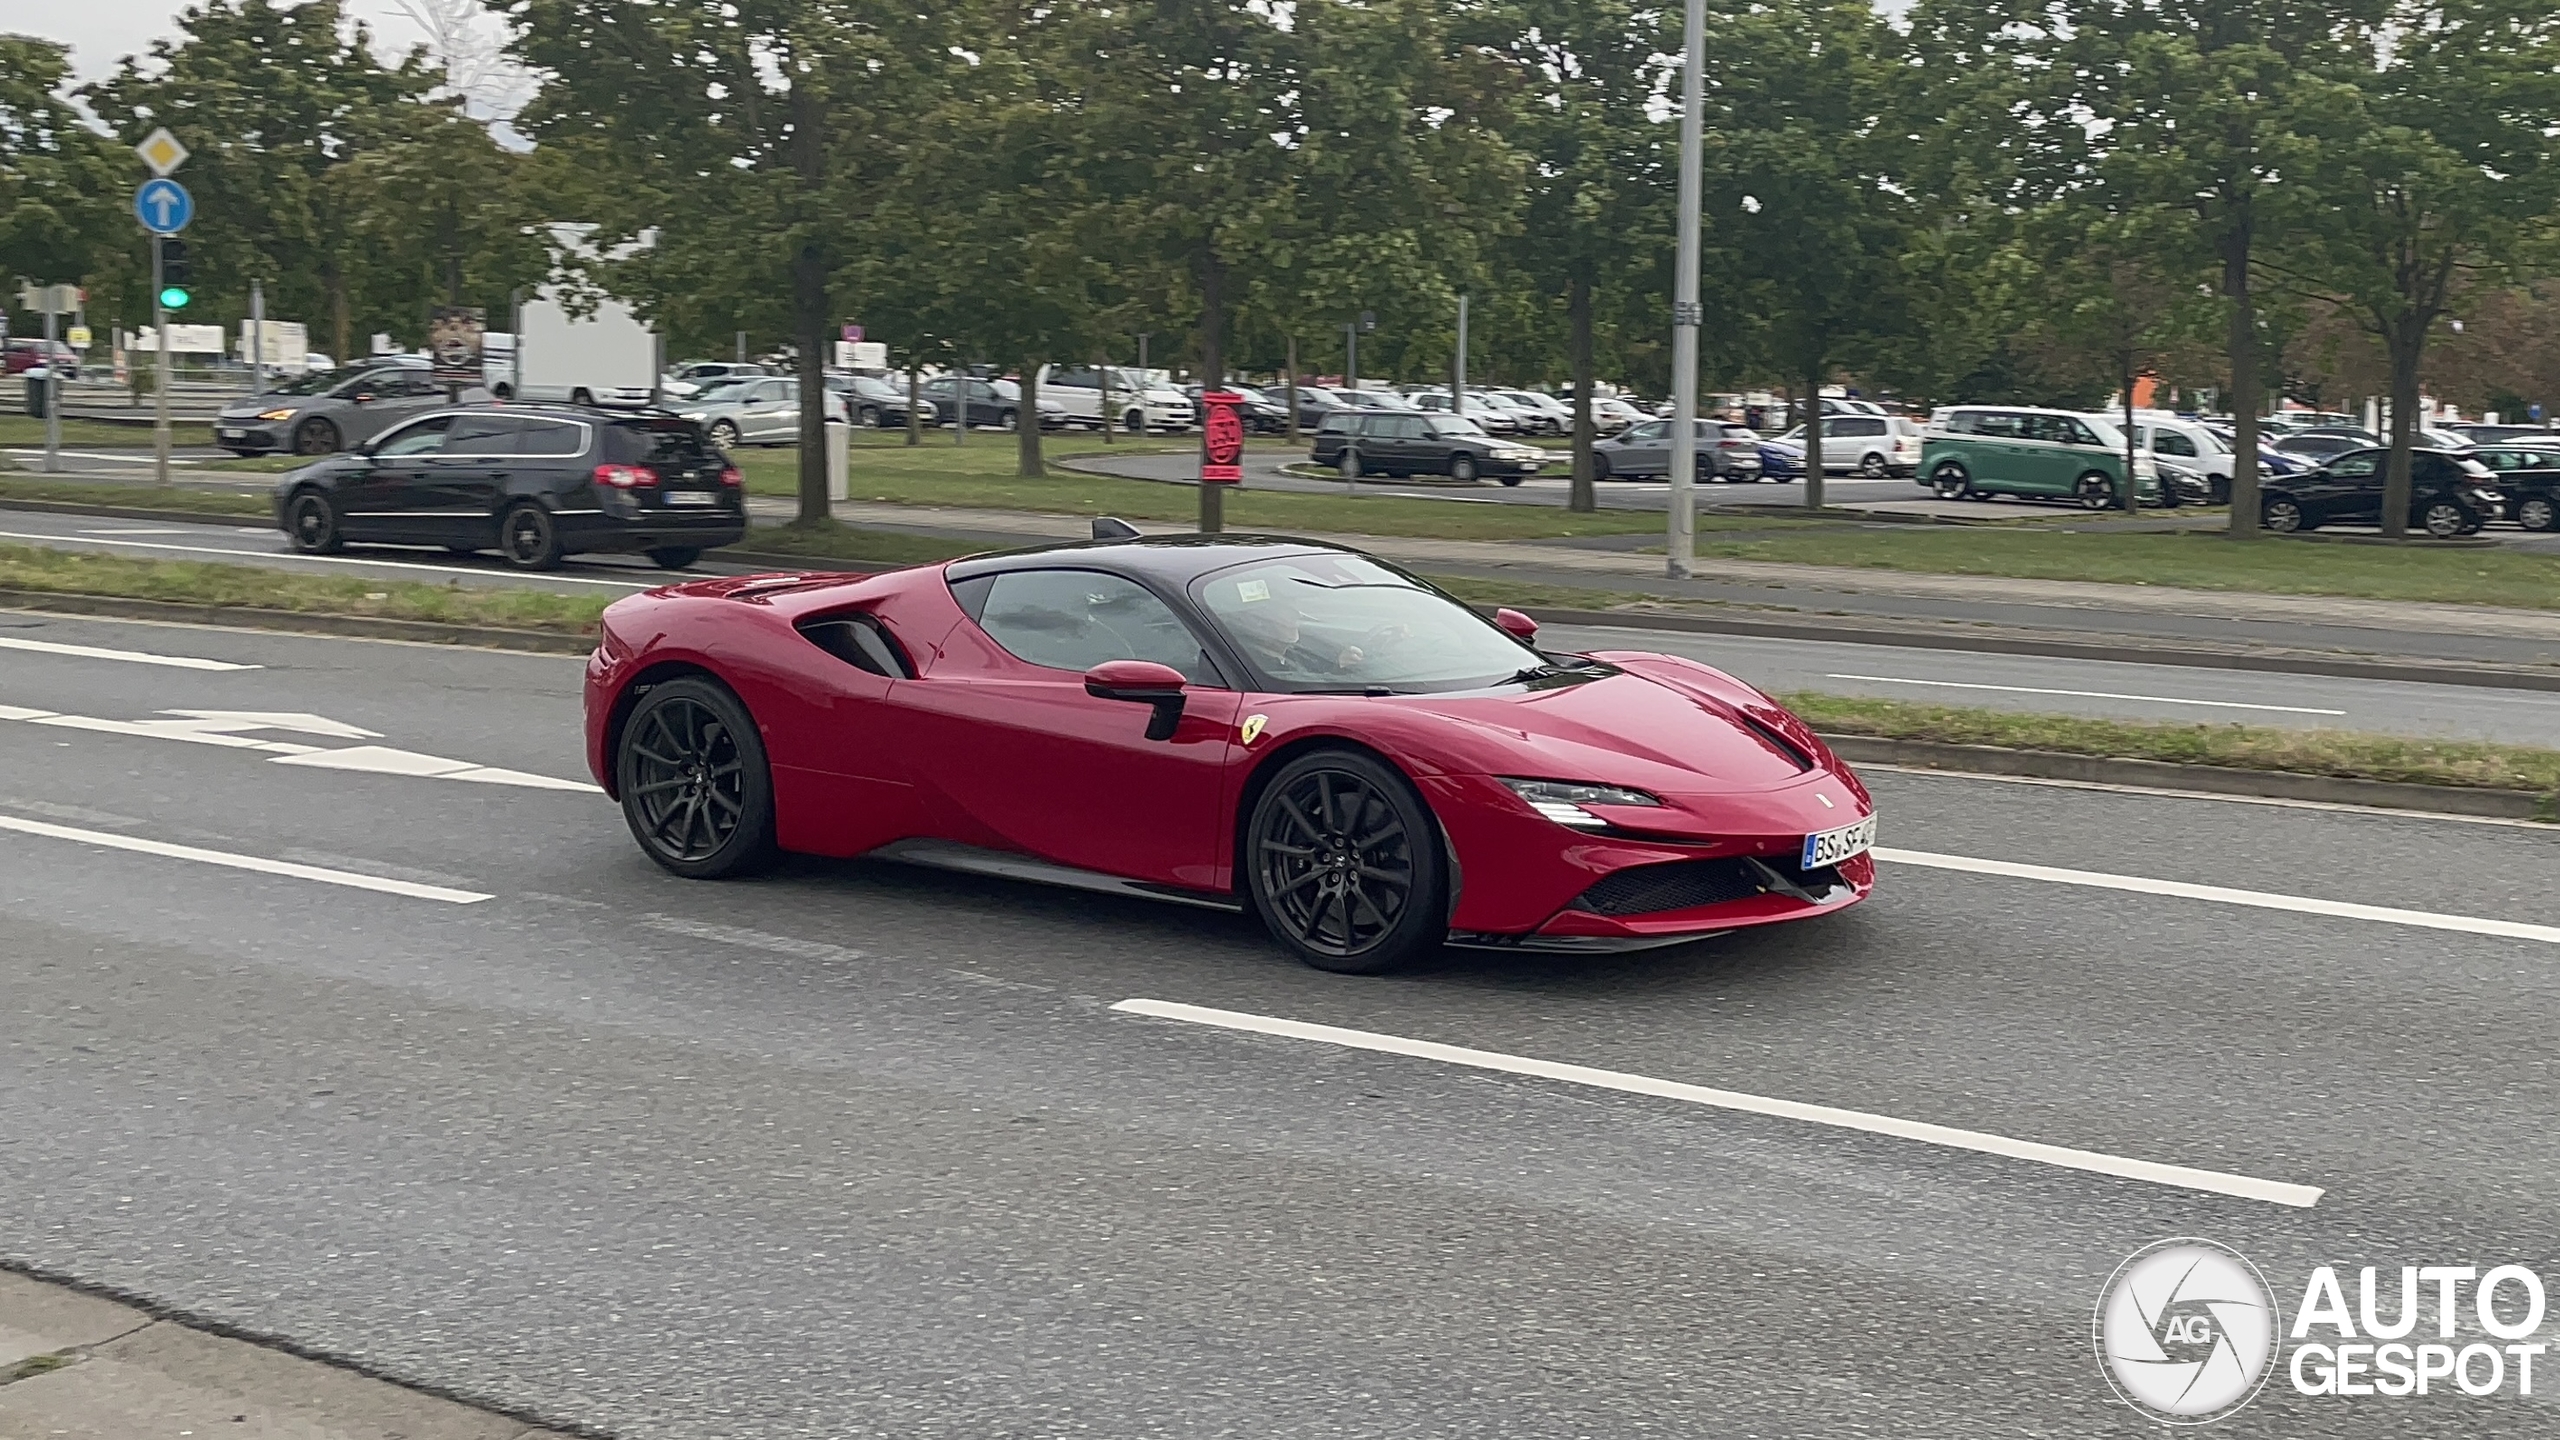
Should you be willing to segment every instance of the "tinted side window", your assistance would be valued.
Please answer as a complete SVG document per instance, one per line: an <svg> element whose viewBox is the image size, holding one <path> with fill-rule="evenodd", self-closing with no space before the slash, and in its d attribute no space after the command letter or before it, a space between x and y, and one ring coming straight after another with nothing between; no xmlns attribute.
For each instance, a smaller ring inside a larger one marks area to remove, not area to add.
<svg viewBox="0 0 2560 1440"><path fill-rule="evenodd" d="M2153 431L2153 450L2159 454L2187 457L2197 457L2199 452L2193 440L2180 433L2163 430Z"/></svg>
<svg viewBox="0 0 2560 1440"><path fill-rule="evenodd" d="M1010 572L995 576L979 620L982 629L1008 652L1031 664L1077 673L1111 659L1143 659L1169 665L1196 683L1217 684L1215 672L1196 639L1163 602L1133 581L1100 572L1042 570Z"/></svg>
<svg viewBox="0 0 2560 1440"><path fill-rule="evenodd" d="M378 458L432 454L440 450L444 445L448 428L452 425L454 416L436 416L410 425L391 433L377 444L374 454Z"/></svg>
<svg viewBox="0 0 2560 1440"><path fill-rule="evenodd" d="M2377 474L2377 457L2372 454L2342 455L2330 463L2329 470L2336 476L2347 478L2370 478Z"/></svg>
<svg viewBox="0 0 2560 1440"><path fill-rule="evenodd" d="M688 422L677 419L641 422L626 422L612 427L614 458L625 463L688 465L707 463L714 457L702 430Z"/></svg>
<svg viewBox="0 0 2560 1440"><path fill-rule="evenodd" d="M450 431L444 449L447 454L497 455L516 453L522 422L511 416L475 414L459 417Z"/></svg>
<svg viewBox="0 0 2560 1440"><path fill-rule="evenodd" d="M1887 432L1884 420L1870 417L1842 417L1826 421L1826 434L1847 437L1865 437L1881 435Z"/></svg>
<svg viewBox="0 0 2560 1440"><path fill-rule="evenodd" d="M584 449L585 439L582 427L562 421L528 420L523 422L523 429L515 453L524 455L565 457L578 455Z"/></svg>
<svg viewBox="0 0 2560 1440"><path fill-rule="evenodd" d="M1964 435L1979 433L1978 427L1981 417L1979 412L1959 410L1950 413L1940 426L1947 434Z"/></svg>
<svg viewBox="0 0 2560 1440"><path fill-rule="evenodd" d="M1342 414L1333 414L1325 417L1320 425L1320 433L1333 434L1349 434L1355 429L1354 417Z"/></svg>
<svg viewBox="0 0 2560 1440"><path fill-rule="evenodd" d="M1092 369L1077 368L1052 371L1047 383L1054 386L1082 388L1097 388L1097 375Z"/></svg>
<svg viewBox="0 0 2560 1440"><path fill-rule="evenodd" d="M2026 438L2023 422L2026 417L2009 412L1976 412L1973 433L1987 438L2010 439Z"/></svg>
<svg viewBox="0 0 2560 1440"><path fill-rule="evenodd" d="M1421 416L1408 414L1387 417L1392 428L1388 433L1394 438L1420 438L1424 433L1424 422Z"/></svg>

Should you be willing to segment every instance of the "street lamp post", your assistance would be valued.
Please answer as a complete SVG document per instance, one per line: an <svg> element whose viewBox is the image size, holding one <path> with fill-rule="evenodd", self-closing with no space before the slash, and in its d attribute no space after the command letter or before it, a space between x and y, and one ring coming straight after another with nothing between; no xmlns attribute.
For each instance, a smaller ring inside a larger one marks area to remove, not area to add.
<svg viewBox="0 0 2560 1440"><path fill-rule="evenodd" d="M1676 580L1690 577L1694 555L1694 495L1697 425L1697 352L1700 324L1699 273L1705 0L1686 0L1678 181L1678 205L1673 323L1673 442L1670 454L1667 550L1667 575Z"/></svg>

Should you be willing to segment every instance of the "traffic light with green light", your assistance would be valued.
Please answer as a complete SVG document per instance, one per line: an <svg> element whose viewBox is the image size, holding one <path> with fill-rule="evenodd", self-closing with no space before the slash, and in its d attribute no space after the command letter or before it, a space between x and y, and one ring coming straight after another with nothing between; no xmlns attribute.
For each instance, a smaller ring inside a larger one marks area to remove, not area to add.
<svg viewBox="0 0 2560 1440"><path fill-rule="evenodd" d="M160 305L167 310L183 309L190 301L191 270L187 243L181 240L170 238L162 240Z"/></svg>

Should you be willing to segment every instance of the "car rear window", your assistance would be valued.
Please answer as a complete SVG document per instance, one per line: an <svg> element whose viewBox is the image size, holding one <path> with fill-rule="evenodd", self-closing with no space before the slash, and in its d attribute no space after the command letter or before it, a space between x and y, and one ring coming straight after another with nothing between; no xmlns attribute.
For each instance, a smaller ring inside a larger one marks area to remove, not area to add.
<svg viewBox="0 0 2560 1440"><path fill-rule="evenodd" d="M620 422L611 428L619 462L661 465L689 465L707 463L715 457L700 427L690 421L670 419Z"/></svg>

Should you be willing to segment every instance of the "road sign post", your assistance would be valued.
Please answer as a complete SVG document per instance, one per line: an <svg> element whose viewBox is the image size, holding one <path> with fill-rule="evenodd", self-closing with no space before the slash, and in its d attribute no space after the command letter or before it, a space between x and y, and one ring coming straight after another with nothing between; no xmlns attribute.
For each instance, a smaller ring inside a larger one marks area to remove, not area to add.
<svg viewBox="0 0 2560 1440"><path fill-rule="evenodd" d="M46 444L43 468L47 474L59 472L60 414L62 391L60 358L56 352L57 314L49 304L44 311L45 342L44 347L44 406L46 418Z"/></svg>
<svg viewBox="0 0 2560 1440"><path fill-rule="evenodd" d="M152 242L156 364L154 432L154 463L155 485L166 488L169 484L172 439L169 409L169 389L171 381L171 364L168 328L168 311L160 303L162 288L162 236L155 235Z"/></svg>
<svg viewBox="0 0 2560 1440"><path fill-rule="evenodd" d="M1202 426L1200 531L1215 534L1223 531L1223 500L1225 488L1242 482L1241 460L1245 433L1238 409L1244 397L1214 385L1201 393Z"/></svg>

